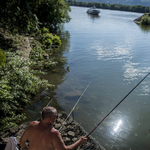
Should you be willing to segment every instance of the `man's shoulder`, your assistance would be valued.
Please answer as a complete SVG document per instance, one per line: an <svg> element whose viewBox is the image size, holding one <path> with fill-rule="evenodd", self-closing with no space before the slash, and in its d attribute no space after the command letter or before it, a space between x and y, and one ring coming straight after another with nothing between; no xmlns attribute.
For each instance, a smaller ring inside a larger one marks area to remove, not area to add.
<svg viewBox="0 0 150 150"><path fill-rule="evenodd" d="M29 124L29 128L31 126L35 126L39 124L39 122L37 121L33 121Z"/></svg>
<svg viewBox="0 0 150 150"><path fill-rule="evenodd" d="M60 134L58 130L54 128L52 128L50 132L50 134L52 134L56 136Z"/></svg>

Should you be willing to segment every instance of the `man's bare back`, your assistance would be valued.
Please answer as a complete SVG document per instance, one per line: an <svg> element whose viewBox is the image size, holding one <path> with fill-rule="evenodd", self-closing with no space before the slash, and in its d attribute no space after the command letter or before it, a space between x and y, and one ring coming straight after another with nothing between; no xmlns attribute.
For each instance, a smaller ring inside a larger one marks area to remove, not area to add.
<svg viewBox="0 0 150 150"><path fill-rule="evenodd" d="M42 116L42 120L41 122L35 121L31 122L25 131L20 140L20 146L24 149L28 148L28 150L66 150L72 150L76 149L79 145L81 145L85 143L87 139L86 137L81 137L78 141L71 145L67 146L64 143L59 132L59 131L52 127L56 119L57 113L56 109L52 107L47 107L43 109ZM29 148L26 144L26 141L29 140ZM53 113L50 112L54 109Z"/></svg>
<svg viewBox="0 0 150 150"><path fill-rule="evenodd" d="M29 140L29 146L28 150L42 150L40 149L47 150L55 150L55 148L52 143L54 137L53 136L56 131L51 125L45 124L41 122L40 122L35 121L31 122L24 134L26 135L23 136L24 138Z"/></svg>

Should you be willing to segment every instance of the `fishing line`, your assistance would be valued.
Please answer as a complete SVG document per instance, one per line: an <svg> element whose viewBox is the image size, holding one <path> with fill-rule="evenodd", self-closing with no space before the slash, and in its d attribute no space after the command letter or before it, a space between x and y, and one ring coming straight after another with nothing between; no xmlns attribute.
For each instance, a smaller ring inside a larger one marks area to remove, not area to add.
<svg viewBox="0 0 150 150"><path fill-rule="evenodd" d="M88 137L100 124L109 116L111 112L117 108L121 103L122 102L123 102L126 97L130 95L128 94L131 94L136 87L150 74L150 72L136 85L121 101L107 114L97 125L87 136Z"/></svg>
<svg viewBox="0 0 150 150"><path fill-rule="evenodd" d="M78 100L75 104L73 108L71 110L66 119L63 123L59 130L60 131L69 117L74 110L76 106L84 94L85 92L88 88L91 82L90 82L85 89Z"/></svg>
<svg viewBox="0 0 150 150"><path fill-rule="evenodd" d="M50 100L46 106L46 107L49 106L49 105L52 101L52 99L50 99Z"/></svg>

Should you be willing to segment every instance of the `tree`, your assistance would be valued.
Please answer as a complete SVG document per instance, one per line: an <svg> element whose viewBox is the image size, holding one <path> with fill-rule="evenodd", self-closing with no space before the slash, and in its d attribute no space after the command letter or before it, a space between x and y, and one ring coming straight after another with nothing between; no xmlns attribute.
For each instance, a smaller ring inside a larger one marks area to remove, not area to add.
<svg viewBox="0 0 150 150"><path fill-rule="evenodd" d="M111 8L109 6L109 5L110 4L102 3L102 8L107 9Z"/></svg>
<svg viewBox="0 0 150 150"><path fill-rule="evenodd" d="M70 19L69 13L71 10L69 5L67 1L65 0L49 0L45 1L42 1L38 6L35 12L34 12L37 16L39 20L42 24L42 26L46 26L50 28L50 29L53 28L57 27L58 24L62 23L69 22L71 18Z"/></svg>
<svg viewBox="0 0 150 150"><path fill-rule="evenodd" d="M25 32L29 32L29 31L38 29L38 26L39 24L37 16L31 11L31 7L29 6L29 2L26 0L7 0L3 1L1 0L0 3L0 21L3 28L11 32L18 32L22 31Z"/></svg>
<svg viewBox="0 0 150 150"><path fill-rule="evenodd" d="M1 0L0 3L0 22L4 29L9 31L12 32L23 32L25 33L37 30L39 27L39 25L44 26L48 26L52 28L57 26L58 24L71 21L70 20L69 13L67 12L71 11L70 7L66 0L7 0L3 1Z"/></svg>

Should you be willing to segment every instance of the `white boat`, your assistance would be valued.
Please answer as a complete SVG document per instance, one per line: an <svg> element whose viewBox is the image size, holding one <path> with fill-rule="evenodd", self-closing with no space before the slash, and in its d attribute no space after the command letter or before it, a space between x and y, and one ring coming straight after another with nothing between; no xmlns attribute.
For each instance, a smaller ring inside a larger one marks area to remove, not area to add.
<svg viewBox="0 0 150 150"><path fill-rule="evenodd" d="M99 11L95 6L92 7L87 10L87 12L88 14L97 15L100 13L100 9Z"/></svg>

